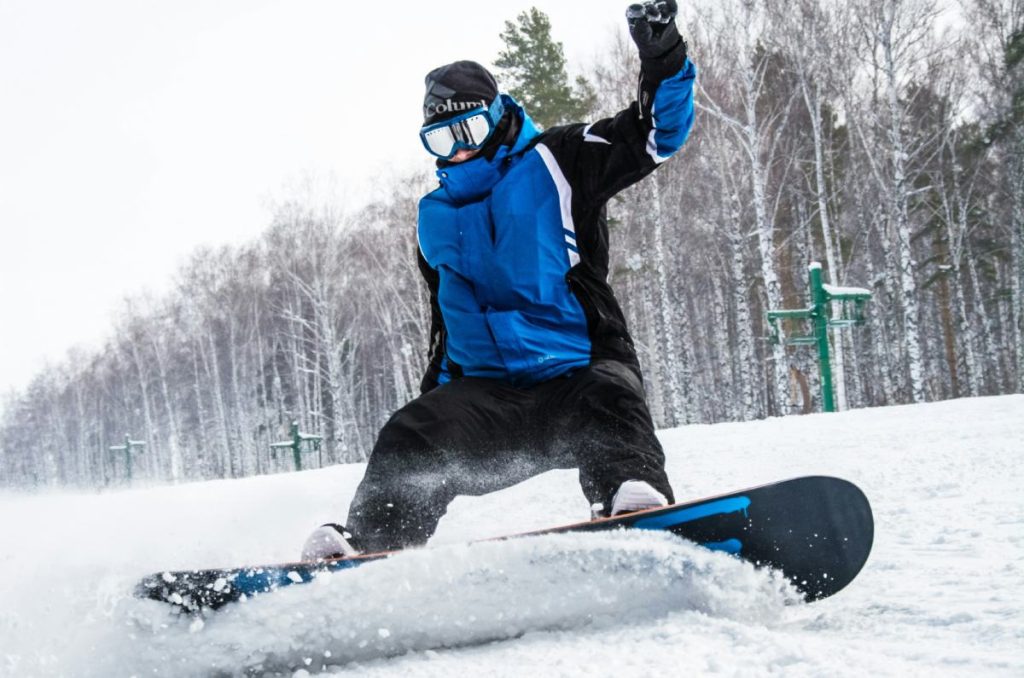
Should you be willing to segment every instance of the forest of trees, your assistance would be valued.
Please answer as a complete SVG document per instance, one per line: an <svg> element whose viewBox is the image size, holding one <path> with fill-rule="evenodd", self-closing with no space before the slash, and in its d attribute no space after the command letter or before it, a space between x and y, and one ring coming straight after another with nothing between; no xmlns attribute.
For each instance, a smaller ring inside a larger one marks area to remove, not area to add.
<svg viewBox="0 0 1024 678"><path fill-rule="evenodd" d="M622 302L644 366L651 409L659 427L757 418L819 410L815 351L769 343L765 310L807 306L807 265L820 260L828 282L871 289L866 325L832 333L837 402L843 409L1024 391L1024 0L965 0L955 5L926 0L693 0L678 21L699 71L697 125L679 157L609 202L613 285ZM98 486L125 482L125 455L108 450L128 433L146 444L134 457L134 478L149 482L245 476L291 469L290 455L271 455L270 443L285 438L291 420L324 439L320 449L303 453L306 467L365 460L377 430L396 408L418 394L427 347L428 299L415 263L417 199L434 185L427 158L423 174L393 182L390 200L353 213L300 196L278 206L272 223L258 242L195 253L167 296L126 301L114 334L99 352L72 354L5 402L0 427L0 484ZM562 66L554 84L592 119L612 114L633 98L639 63L625 32L608 38L599 62L579 65L573 88ZM551 39L536 13L507 24L499 72L528 88L515 59L525 46ZM548 108L538 118L565 119ZM541 45L561 58L561 45Z"/></svg>

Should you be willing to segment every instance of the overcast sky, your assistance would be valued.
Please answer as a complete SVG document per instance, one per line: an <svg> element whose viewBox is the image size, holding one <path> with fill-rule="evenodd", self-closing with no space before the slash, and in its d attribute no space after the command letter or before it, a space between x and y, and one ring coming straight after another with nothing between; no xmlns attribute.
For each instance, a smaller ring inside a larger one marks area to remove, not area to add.
<svg viewBox="0 0 1024 678"><path fill-rule="evenodd" d="M432 67L467 57L490 65L502 45L498 37L506 21L535 3L551 17L555 38L563 42L571 66L589 63L616 30L624 31L625 3L618 0L510 2L416 2L356 3L339 0L0 0L0 312L0 394L23 386L48 362L60 362L72 346L98 347L110 331L113 315L124 297L146 290L165 291L182 259L198 246L253 241L268 224L267 202L307 175L336 178L343 201L365 203L375 176L431 165L418 140L424 74Z"/></svg>

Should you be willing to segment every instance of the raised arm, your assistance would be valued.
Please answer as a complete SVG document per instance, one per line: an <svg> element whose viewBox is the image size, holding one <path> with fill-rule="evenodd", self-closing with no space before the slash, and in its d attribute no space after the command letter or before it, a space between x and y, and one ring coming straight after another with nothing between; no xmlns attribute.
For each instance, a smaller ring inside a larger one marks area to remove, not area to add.
<svg viewBox="0 0 1024 678"><path fill-rule="evenodd" d="M694 120L693 87L697 71L687 55L687 47L675 25L676 3L672 0L631 6L627 15L631 34L639 49L641 63L636 100L627 108L614 116L588 124L571 125L553 132L552 145L561 146L559 155L572 160L562 165L571 168L569 180L583 198L601 205L613 195L644 177L673 155L686 141Z"/></svg>

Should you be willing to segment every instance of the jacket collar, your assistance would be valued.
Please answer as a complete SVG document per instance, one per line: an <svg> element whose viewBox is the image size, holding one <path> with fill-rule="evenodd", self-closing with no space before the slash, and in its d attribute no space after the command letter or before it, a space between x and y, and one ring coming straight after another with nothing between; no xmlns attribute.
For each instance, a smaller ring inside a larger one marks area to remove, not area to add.
<svg viewBox="0 0 1024 678"><path fill-rule="evenodd" d="M520 119L520 130L513 145L501 145L492 158L479 156L471 160L439 168L436 173L445 194L450 201L456 204L463 204L480 199L487 195L504 175L515 159L527 149L531 141L540 134L532 120L523 108L509 95L501 94L506 110L512 110Z"/></svg>

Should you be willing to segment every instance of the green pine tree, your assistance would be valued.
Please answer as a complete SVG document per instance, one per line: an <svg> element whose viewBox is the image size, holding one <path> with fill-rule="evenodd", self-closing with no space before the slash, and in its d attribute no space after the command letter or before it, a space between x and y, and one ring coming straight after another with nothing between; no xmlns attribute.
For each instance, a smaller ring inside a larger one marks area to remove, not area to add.
<svg viewBox="0 0 1024 678"><path fill-rule="evenodd" d="M592 110L596 101L596 92L590 83L581 76L576 78L574 87L569 85L562 43L552 41L550 19L535 7L518 15L515 22L505 21L505 31L500 36L506 47L495 62L506 91L523 105L536 123L542 128L585 120Z"/></svg>

